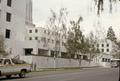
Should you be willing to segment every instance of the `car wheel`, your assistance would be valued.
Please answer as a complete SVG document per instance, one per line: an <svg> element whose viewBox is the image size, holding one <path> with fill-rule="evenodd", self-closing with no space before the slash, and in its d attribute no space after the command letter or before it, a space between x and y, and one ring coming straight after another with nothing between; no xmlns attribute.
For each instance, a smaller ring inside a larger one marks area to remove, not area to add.
<svg viewBox="0 0 120 81"><path fill-rule="evenodd" d="M26 72L25 71L21 71L21 73L19 75L20 78L22 78L26 77Z"/></svg>

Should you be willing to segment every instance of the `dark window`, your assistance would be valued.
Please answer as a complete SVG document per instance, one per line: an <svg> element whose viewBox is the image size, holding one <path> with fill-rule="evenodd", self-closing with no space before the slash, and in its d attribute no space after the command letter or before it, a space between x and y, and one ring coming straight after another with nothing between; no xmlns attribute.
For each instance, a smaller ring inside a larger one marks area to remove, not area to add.
<svg viewBox="0 0 120 81"><path fill-rule="evenodd" d="M32 30L29 30L29 33L32 33Z"/></svg>
<svg viewBox="0 0 120 81"><path fill-rule="evenodd" d="M102 44L102 47L104 47L104 44Z"/></svg>
<svg viewBox="0 0 120 81"><path fill-rule="evenodd" d="M38 37L35 37L35 40L38 40Z"/></svg>
<svg viewBox="0 0 120 81"><path fill-rule="evenodd" d="M50 42L50 39L48 39L48 42Z"/></svg>
<svg viewBox="0 0 120 81"><path fill-rule="evenodd" d="M29 37L29 40L32 40L32 37Z"/></svg>
<svg viewBox="0 0 120 81"><path fill-rule="evenodd" d="M107 44L107 47L109 47L109 44Z"/></svg>
<svg viewBox="0 0 120 81"><path fill-rule="evenodd" d="M5 36L5 38L10 38L10 32L12 32L8 29L6 29Z"/></svg>
<svg viewBox="0 0 120 81"><path fill-rule="evenodd" d="M102 58L102 62L106 61L104 59L104 58Z"/></svg>
<svg viewBox="0 0 120 81"><path fill-rule="evenodd" d="M87 60L88 59L86 55L83 55L83 60Z"/></svg>
<svg viewBox="0 0 120 81"><path fill-rule="evenodd" d="M46 30L44 30L45 35L46 34Z"/></svg>
<svg viewBox="0 0 120 81"><path fill-rule="evenodd" d="M109 49L107 49L107 52L109 52Z"/></svg>
<svg viewBox="0 0 120 81"><path fill-rule="evenodd" d="M104 52L104 49L102 49L102 52Z"/></svg>
<svg viewBox="0 0 120 81"><path fill-rule="evenodd" d="M37 31L39 30L35 29L35 33L39 32Z"/></svg>
<svg viewBox="0 0 120 81"><path fill-rule="evenodd" d="M108 59L108 63L109 62L112 60Z"/></svg>
<svg viewBox="0 0 120 81"><path fill-rule="evenodd" d="M52 43L54 43L54 40L52 40Z"/></svg>
<svg viewBox="0 0 120 81"><path fill-rule="evenodd" d="M48 35L50 35L50 31L48 31Z"/></svg>
<svg viewBox="0 0 120 81"><path fill-rule="evenodd" d="M1 0L0 0L0 4L1 2Z"/></svg>
<svg viewBox="0 0 120 81"><path fill-rule="evenodd" d="M8 13L7 11L6 16L6 21L10 22L11 20L11 13Z"/></svg>
<svg viewBox="0 0 120 81"><path fill-rule="evenodd" d="M11 7L12 1L13 0L7 0L7 6Z"/></svg>

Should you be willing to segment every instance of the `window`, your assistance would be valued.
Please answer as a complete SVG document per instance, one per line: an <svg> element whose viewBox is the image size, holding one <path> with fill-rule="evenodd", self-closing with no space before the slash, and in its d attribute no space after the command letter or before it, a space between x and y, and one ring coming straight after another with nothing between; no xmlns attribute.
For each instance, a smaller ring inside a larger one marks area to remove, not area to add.
<svg viewBox="0 0 120 81"><path fill-rule="evenodd" d="M11 7L12 1L13 0L7 0L7 6Z"/></svg>
<svg viewBox="0 0 120 81"><path fill-rule="evenodd" d="M50 39L48 39L48 42L50 42Z"/></svg>
<svg viewBox="0 0 120 81"><path fill-rule="evenodd" d="M35 40L38 40L38 37L35 37Z"/></svg>
<svg viewBox="0 0 120 81"><path fill-rule="evenodd" d="M0 4L1 2L1 0L0 0Z"/></svg>
<svg viewBox="0 0 120 81"><path fill-rule="evenodd" d="M102 49L102 52L104 52L104 49Z"/></svg>
<svg viewBox="0 0 120 81"><path fill-rule="evenodd" d="M109 49L107 49L107 52L109 52Z"/></svg>
<svg viewBox="0 0 120 81"><path fill-rule="evenodd" d="M99 47L99 44L97 44L97 47Z"/></svg>
<svg viewBox="0 0 120 81"><path fill-rule="evenodd" d="M109 47L109 44L107 44L107 47Z"/></svg>
<svg viewBox="0 0 120 81"><path fill-rule="evenodd" d="M0 64L4 63L3 62L3 59L0 59Z"/></svg>
<svg viewBox="0 0 120 81"><path fill-rule="evenodd" d="M52 43L54 43L54 40L52 40Z"/></svg>
<svg viewBox="0 0 120 81"><path fill-rule="evenodd" d="M32 33L32 30L29 30L29 33Z"/></svg>
<svg viewBox="0 0 120 81"><path fill-rule="evenodd" d="M5 59L4 64L7 65L11 64L11 61L9 59Z"/></svg>
<svg viewBox="0 0 120 81"><path fill-rule="evenodd" d="M6 21L10 22L11 20L11 13L8 13L7 11L6 16Z"/></svg>
<svg viewBox="0 0 120 81"><path fill-rule="evenodd" d="M12 32L8 29L6 29L5 35L6 36L4 37L9 39L10 37L10 32Z"/></svg>
<svg viewBox="0 0 120 81"><path fill-rule="evenodd" d="M39 32L37 31L39 30L35 29L35 33Z"/></svg>
<svg viewBox="0 0 120 81"><path fill-rule="evenodd" d="M83 55L83 60L87 60L88 59L86 55Z"/></svg>
<svg viewBox="0 0 120 81"><path fill-rule="evenodd" d="M42 42L46 42L46 38L44 37L42 37L41 40Z"/></svg>
<svg viewBox="0 0 120 81"><path fill-rule="evenodd" d="M104 47L104 44L102 44L102 47Z"/></svg>
<svg viewBox="0 0 120 81"><path fill-rule="evenodd" d="M29 40L32 40L32 37L29 37Z"/></svg>
<svg viewBox="0 0 120 81"><path fill-rule="evenodd" d="M107 62L110 62L111 60L109 58Z"/></svg>
<svg viewBox="0 0 120 81"><path fill-rule="evenodd" d="M50 35L50 31L48 31L48 35Z"/></svg>
<svg viewBox="0 0 120 81"><path fill-rule="evenodd" d="M46 34L46 30L44 30L45 35Z"/></svg>
<svg viewBox="0 0 120 81"><path fill-rule="evenodd" d="M105 62L105 58L102 58L102 62Z"/></svg>

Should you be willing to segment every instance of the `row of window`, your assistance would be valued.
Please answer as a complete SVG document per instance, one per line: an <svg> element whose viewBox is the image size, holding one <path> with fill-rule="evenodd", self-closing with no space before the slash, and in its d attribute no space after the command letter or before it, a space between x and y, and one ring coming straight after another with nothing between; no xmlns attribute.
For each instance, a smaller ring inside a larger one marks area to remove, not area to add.
<svg viewBox="0 0 120 81"><path fill-rule="evenodd" d="M102 58L102 62L110 62L111 60L107 58Z"/></svg>
<svg viewBox="0 0 120 81"><path fill-rule="evenodd" d="M106 52L109 52L111 50L107 49L106 48ZM101 49L102 52L105 52L105 49Z"/></svg>
<svg viewBox="0 0 120 81"><path fill-rule="evenodd" d="M11 7L12 5L12 0L7 0L7 6ZM1 0L0 0L0 4L1 2Z"/></svg>
<svg viewBox="0 0 120 81"><path fill-rule="evenodd" d="M105 44L101 44L101 46L101 47L105 47ZM109 47L109 44L106 44L106 47ZM97 45L98 48L100 45L98 44Z"/></svg>
<svg viewBox="0 0 120 81"><path fill-rule="evenodd" d="M39 30L35 29L35 33L39 32L37 31ZM32 33L32 30L29 30L29 33Z"/></svg>
<svg viewBox="0 0 120 81"><path fill-rule="evenodd" d="M47 38L43 37L42 36L41 41L45 41L43 42L48 41L49 44L50 42L54 43L54 40L50 39L52 40L48 39L45 39ZM33 40L38 40L38 37L34 37L35 38L33 39L33 37L30 37L29 36L29 40ZM60 41L56 41L56 43L60 43ZM63 43L62 41L62 45L65 45L64 41ZM39 41L40 41L40 40L39 39Z"/></svg>
<svg viewBox="0 0 120 81"><path fill-rule="evenodd" d="M50 31L47 32L47 30L44 30L44 34L46 34L50 35ZM38 29L35 29L34 32L37 33L38 33ZM33 30L29 30L29 33L33 33ZM60 37L60 34L57 33L56 35ZM66 40L66 36L61 36L63 37L61 38L65 37ZM54 35L54 33L51 34Z"/></svg>
<svg viewBox="0 0 120 81"><path fill-rule="evenodd" d="M35 33L38 33L38 29L35 29ZM33 30L29 30L29 33L33 33ZM45 29L44 31L45 35L47 32ZM49 30L48 32L48 36L50 34Z"/></svg>
<svg viewBox="0 0 120 81"><path fill-rule="evenodd" d="M9 39L10 37L11 30L10 29L6 29L5 32L5 38ZM6 13L6 20L7 22L11 22L11 13L7 12ZM12 0L7 0L7 4L5 4L9 7L13 6L12 5ZM0 0L0 4L2 1L3 0ZM0 12L1 14L1 9Z"/></svg>

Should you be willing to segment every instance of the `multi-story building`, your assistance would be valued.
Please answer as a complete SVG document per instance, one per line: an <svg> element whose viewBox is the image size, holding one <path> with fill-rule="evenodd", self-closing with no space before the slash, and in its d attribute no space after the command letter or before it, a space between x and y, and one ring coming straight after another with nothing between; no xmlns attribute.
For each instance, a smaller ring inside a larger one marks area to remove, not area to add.
<svg viewBox="0 0 120 81"><path fill-rule="evenodd" d="M113 59L113 55L118 51L117 47L118 48L116 44L110 40L108 39L103 39L105 40L100 40L96 46L98 50L99 49L100 52L98 56L97 55L97 59L99 59L99 64L106 67L106 66L110 66L111 59Z"/></svg>
<svg viewBox="0 0 120 81"><path fill-rule="evenodd" d="M54 56L55 49L57 51L59 51L58 57L59 56L64 56L64 55L66 52L65 46L64 45L66 41L66 36L58 34L59 40L56 40L55 37L55 33L50 30L46 29L47 28L37 27L29 27L28 29L27 27L26 41L31 42L33 43L34 41L34 45L37 45L35 46L31 45L33 46L30 48L26 48L25 51L25 55L29 55L33 53L32 51L36 50L36 54L34 51L35 54L39 55L50 56ZM57 45L57 49L54 48L56 48L55 45L56 43Z"/></svg>
<svg viewBox="0 0 120 81"><path fill-rule="evenodd" d="M6 52L10 55L16 56L17 55L22 55L24 51L23 51L25 39L25 34L26 30L25 32L27 26L30 25L32 26L32 4L31 0L0 0L0 31L3 36L5 40L5 44Z"/></svg>
<svg viewBox="0 0 120 81"><path fill-rule="evenodd" d="M104 40L99 41L96 47L97 47L97 50L98 48L100 52L105 54L112 55L114 55L117 51L118 53L118 47L115 43L108 39L104 39Z"/></svg>

